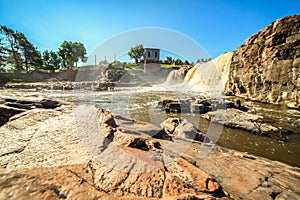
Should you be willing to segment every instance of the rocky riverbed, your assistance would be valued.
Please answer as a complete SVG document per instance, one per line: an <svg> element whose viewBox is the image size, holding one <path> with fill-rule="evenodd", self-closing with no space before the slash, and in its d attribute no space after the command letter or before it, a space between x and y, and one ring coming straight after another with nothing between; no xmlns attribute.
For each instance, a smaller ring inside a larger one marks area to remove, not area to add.
<svg viewBox="0 0 300 200"><path fill-rule="evenodd" d="M299 168L245 153L220 147L209 142L194 141L186 134L178 135L178 130L194 130L186 121L180 126L185 127L169 133L162 128L115 114L94 105L75 105L59 100L55 100L44 97L10 98L6 96L2 100L1 108L12 114L0 128L1 143L0 148L0 199L18 199L23 198L44 199L48 198L59 199L91 198L112 199L253 199L298 199L300 195L299 187L300 173ZM205 148L211 150L204 158L201 153ZM19 110L15 114L12 110Z"/></svg>
<svg viewBox="0 0 300 200"><path fill-rule="evenodd" d="M255 109L247 107L241 104L241 100L231 98L217 99L202 97L198 98L187 98L183 100L178 99L174 98L161 98L158 104L160 106L168 113L181 113L190 112L200 114L201 117L210 120L211 122L220 124L228 127L233 128L244 130L251 133L265 136L280 140L285 140L290 134L295 133L299 134L298 124L292 118L288 123L292 125L288 127L281 124L275 123L275 119L271 120L265 116L253 112ZM299 111L294 111L299 114ZM246 105L249 102L245 102Z"/></svg>

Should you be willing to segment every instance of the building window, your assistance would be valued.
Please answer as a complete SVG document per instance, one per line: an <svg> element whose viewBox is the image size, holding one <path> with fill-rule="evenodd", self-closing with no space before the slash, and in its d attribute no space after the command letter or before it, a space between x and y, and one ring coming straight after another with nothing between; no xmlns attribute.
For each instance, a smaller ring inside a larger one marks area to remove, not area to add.
<svg viewBox="0 0 300 200"><path fill-rule="evenodd" d="M159 57L158 56L158 53L156 51L155 53L155 58Z"/></svg>
<svg viewBox="0 0 300 200"><path fill-rule="evenodd" d="M151 57L150 54L149 50L148 53L148 57Z"/></svg>

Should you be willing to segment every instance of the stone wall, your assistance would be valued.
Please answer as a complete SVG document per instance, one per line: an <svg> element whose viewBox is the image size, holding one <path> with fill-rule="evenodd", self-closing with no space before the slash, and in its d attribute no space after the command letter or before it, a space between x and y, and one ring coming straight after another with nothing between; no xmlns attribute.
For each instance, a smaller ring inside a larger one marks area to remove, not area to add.
<svg viewBox="0 0 300 200"><path fill-rule="evenodd" d="M10 72L6 73L1 73L0 75L2 75L10 78L14 78L27 79L35 81L42 81L50 79L55 79L67 81L73 81L77 78L76 77L78 70L76 69L67 69L65 70L61 70L58 72L51 72L49 73L43 72L36 70L31 71L27 73L22 73L19 71Z"/></svg>
<svg viewBox="0 0 300 200"><path fill-rule="evenodd" d="M270 103L279 104L289 102L299 107L300 103L300 33L300 14L279 19L264 28L258 33L253 35L246 40L244 45L240 46L233 56L230 68L229 79L227 84L225 93L228 95L232 95L241 96L253 100Z"/></svg>

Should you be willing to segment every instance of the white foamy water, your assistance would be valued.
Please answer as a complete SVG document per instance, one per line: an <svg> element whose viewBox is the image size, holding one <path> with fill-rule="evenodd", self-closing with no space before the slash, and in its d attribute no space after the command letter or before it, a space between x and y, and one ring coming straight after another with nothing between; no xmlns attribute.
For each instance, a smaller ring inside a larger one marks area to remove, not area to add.
<svg viewBox="0 0 300 200"><path fill-rule="evenodd" d="M177 81L176 79L178 70L174 70L169 73L165 82L166 86L167 85L173 84L178 82Z"/></svg>
<svg viewBox="0 0 300 200"><path fill-rule="evenodd" d="M215 59L209 62L205 63L200 63L196 64L193 68L189 70L185 77L184 81L185 85L191 88L192 90L199 91L209 94L214 95L214 94L223 93L225 86L226 83L228 79L230 65L232 57L234 53L235 52L229 52L221 55Z"/></svg>

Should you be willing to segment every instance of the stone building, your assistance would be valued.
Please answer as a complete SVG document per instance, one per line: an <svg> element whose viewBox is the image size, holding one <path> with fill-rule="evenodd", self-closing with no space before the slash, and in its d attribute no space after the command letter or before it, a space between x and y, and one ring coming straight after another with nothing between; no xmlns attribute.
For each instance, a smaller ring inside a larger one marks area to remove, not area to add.
<svg viewBox="0 0 300 200"><path fill-rule="evenodd" d="M144 48L144 56L143 54L144 62L144 73L155 72L159 71L161 67L160 66L161 62L160 57L160 49L154 48Z"/></svg>

